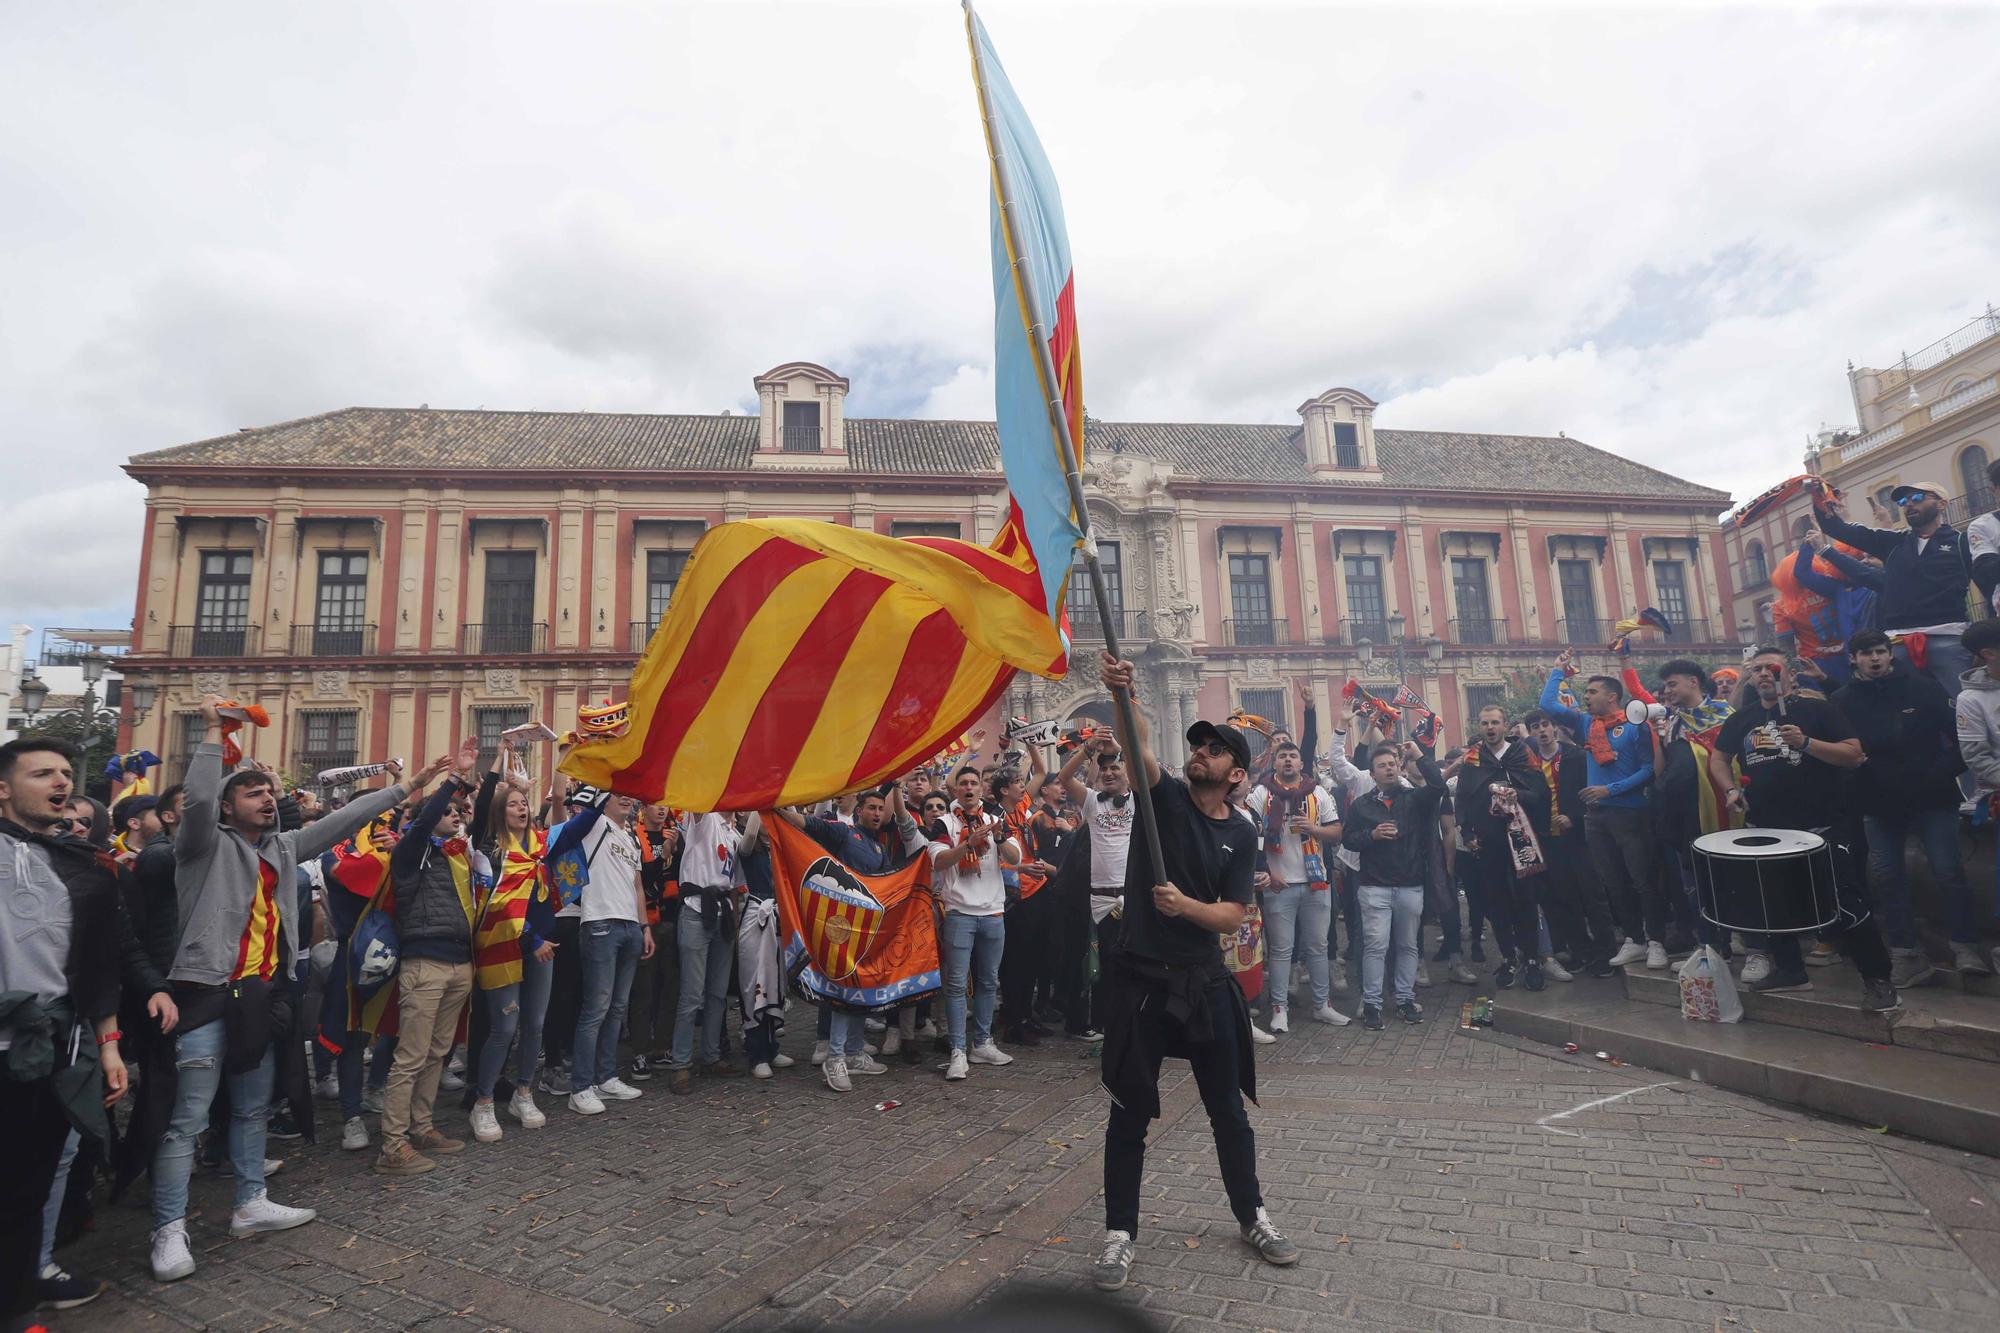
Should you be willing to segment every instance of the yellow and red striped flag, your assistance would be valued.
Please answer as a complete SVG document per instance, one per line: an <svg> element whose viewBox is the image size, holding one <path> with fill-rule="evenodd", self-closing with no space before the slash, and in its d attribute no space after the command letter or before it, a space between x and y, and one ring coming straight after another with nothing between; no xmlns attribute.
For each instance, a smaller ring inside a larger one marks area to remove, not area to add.
<svg viewBox="0 0 2000 1333"><path fill-rule="evenodd" d="M1073 281L1060 198L1039 142L978 21L967 17L989 153L996 316L996 413L1010 501L1008 517L991 546L943 538L896 538L819 521L764 517L719 525L697 545L630 684L630 726L623 736L583 743L566 758L562 770L596 787L685 809L738 811L804 803L882 783L935 756L997 701L1017 668L1057 679L1067 671L1067 643L1061 625L1071 558L1081 537L1056 412L1081 451L1082 399ZM1047 329L1027 317L1030 309L1053 312Z"/></svg>

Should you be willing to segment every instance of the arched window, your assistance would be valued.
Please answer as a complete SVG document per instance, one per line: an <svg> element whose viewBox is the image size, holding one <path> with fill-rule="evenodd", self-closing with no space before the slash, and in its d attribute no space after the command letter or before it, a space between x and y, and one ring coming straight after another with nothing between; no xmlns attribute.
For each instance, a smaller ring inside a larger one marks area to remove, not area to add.
<svg viewBox="0 0 2000 1333"><path fill-rule="evenodd" d="M1744 571L1746 583L1753 586L1769 582L1770 574L1764 545L1759 541L1752 540L1748 545L1745 555Z"/></svg>
<svg viewBox="0 0 2000 1333"><path fill-rule="evenodd" d="M1980 514L1993 510L1995 503L1995 492L1988 475L1989 459L1986 451L1981 445L1973 444L1961 451L1958 460L1959 471L1969 514Z"/></svg>

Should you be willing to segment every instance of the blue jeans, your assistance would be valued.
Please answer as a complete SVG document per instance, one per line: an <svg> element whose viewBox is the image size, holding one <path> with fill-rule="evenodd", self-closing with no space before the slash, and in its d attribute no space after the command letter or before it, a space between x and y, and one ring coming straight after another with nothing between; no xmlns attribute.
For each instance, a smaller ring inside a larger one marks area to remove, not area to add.
<svg viewBox="0 0 2000 1333"><path fill-rule="evenodd" d="M617 1076L617 1046L642 945L641 926L633 920L599 920L582 922L579 934L582 963L582 992L573 1046L571 1081L572 1092L580 1092Z"/></svg>
<svg viewBox="0 0 2000 1333"><path fill-rule="evenodd" d="M478 1093L481 1100L490 1099L504 1069L509 1049L518 1033L521 1045L515 1081L518 1088L530 1088L539 1062L543 1020L547 1011L554 961L544 963L523 952L522 981L483 992L489 1031L479 1056L476 1073Z"/></svg>
<svg viewBox="0 0 2000 1333"><path fill-rule="evenodd" d="M733 942L727 929L719 928L711 932L703 923L700 901L684 892L677 930L680 965L680 985L669 1065L670 1070L685 1070L694 1063L696 1015L701 1015L701 1062L709 1065L721 1059L721 1039L727 1001Z"/></svg>
<svg viewBox="0 0 2000 1333"><path fill-rule="evenodd" d="M1393 942L1395 999L1399 1002L1413 1002L1418 956L1418 929L1422 911L1424 890L1421 885L1391 887L1363 885L1358 890L1364 937L1361 971L1361 986L1363 1006L1382 1007L1385 961Z"/></svg>
<svg viewBox="0 0 2000 1333"><path fill-rule="evenodd" d="M68 1134L64 1144L53 1183L44 1206L41 1242L37 1265L37 1272L51 1264L56 1233L71 1171L80 1146L80 1133L72 1128Z"/></svg>
<svg viewBox="0 0 2000 1333"><path fill-rule="evenodd" d="M947 1027L953 1051L967 1050L967 980L973 983L973 1046L990 1042L992 1021L997 999L999 967L1004 949L1004 917L999 914L980 917L948 910L944 915L943 938Z"/></svg>
<svg viewBox="0 0 2000 1333"><path fill-rule="evenodd" d="M828 1009L831 1014L828 1058L857 1058L863 1055L865 1042L865 1015L858 1013Z"/></svg>
<svg viewBox="0 0 2000 1333"><path fill-rule="evenodd" d="M366 1032L357 1030L346 1034L341 1053L334 1061L343 1120L362 1115L364 1051L371 1040ZM398 1038L393 1034L374 1038L374 1059L366 1064L366 1089L379 1093L385 1090Z"/></svg>
<svg viewBox="0 0 2000 1333"><path fill-rule="evenodd" d="M170 1121L156 1152L153 1173L153 1211L155 1228L185 1218L197 1135L208 1126L210 1108L224 1077L225 1022L218 1020L179 1035L176 1045L177 1095ZM228 1154L234 1170L236 1204L241 1205L265 1193L263 1166L267 1136L267 1120L274 1073L273 1055L267 1048L259 1065L249 1073L228 1075L230 1116L227 1137Z"/></svg>
<svg viewBox="0 0 2000 1333"><path fill-rule="evenodd" d="M1976 944L1979 939L1978 924L1961 858L1956 809L1943 809L1864 815L1863 821L1868 847L1868 877L1890 947L1903 950L1920 947L1905 870L1905 843L1912 831L1920 836L1934 880L1947 905L1949 936L1954 943Z"/></svg>
<svg viewBox="0 0 2000 1333"><path fill-rule="evenodd" d="M1261 907L1265 934L1268 1004L1274 1011L1289 1008L1289 986L1295 950L1303 952L1315 1010L1330 1003L1328 945L1331 927L1331 890L1316 893L1303 884L1278 885L1263 892Z"/></svg>

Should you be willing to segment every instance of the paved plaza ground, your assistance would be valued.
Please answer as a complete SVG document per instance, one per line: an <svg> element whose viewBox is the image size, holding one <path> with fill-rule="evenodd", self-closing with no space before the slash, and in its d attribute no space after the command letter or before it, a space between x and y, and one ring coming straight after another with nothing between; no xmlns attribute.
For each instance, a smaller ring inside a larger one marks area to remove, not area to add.
<svg viewBox="0 0 2000 1333"><path fill-rule="evenodd" d="M1169 1064L1149 1159L1138 1261L1118 1304L1140 1308L1164 1328L1383 1330L1994 1330L2000 1317L2000 1161L1818 1120L1711 1088L1456 1026L1463 987L1424 991L1432 1021L1377 1033L1313 1025L1258 1053L1262 1107L1252 1111L1267 1204L1304 1253L1296 1268L1268 1268L1240 1243L1223 1198L1204 1115L1184 1066ZM1084 1292L1097 1239L1104 1097L1081 1047L1057 1041L948 1085L927 1060L833 1095L805 1063L811 1023L796 1023L786 1046L801 1063L772 1082L708 1080L682 1098L654 1079L643 1098L590 1121L553 1109L547 1129L469 1148L426 1177L389 1182L368 1171L370 1155L340 1153L331 1107L321 1107L321 1146L274 1145L288 1159L274 1193L321 1212L316 1225L237 1243L227 1239L227 1178L197 1179L193 1279L162 1287L145 1274L145 1211L125 1203L102 1211L94 1234L59 1255L72 1269L113 1279L108 1296L53 1323L58 1330L471 1330L774 1329L901 1320L927 1327L1026 1287ZM466 1135L455 1108L443 1124Z"/></svg>

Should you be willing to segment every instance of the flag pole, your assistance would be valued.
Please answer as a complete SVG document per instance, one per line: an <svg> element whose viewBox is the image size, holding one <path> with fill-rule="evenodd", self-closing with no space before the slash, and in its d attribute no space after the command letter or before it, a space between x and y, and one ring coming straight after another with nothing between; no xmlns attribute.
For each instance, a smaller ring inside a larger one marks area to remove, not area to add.
<svg viewBox="0 0 2000 1333"><path fill-rule="evenodd" d="M1079 449L1073 437L1049 343L1049 328L1032 273L1023 265L1015 201L1007 159L995 134L988 95L987 77L974 24L973 0L963 0L984 135L994 173L994 185L1018 296L1029 323L1028 338L1033 347L1051 426L1060 445L1065 476L1080 535L1080 544L1107 653L1122 661L1120 644L1082 484ZM1142 763L1132 787L1138 826L1157 882L1165 882L1165 870L1156 812ZM1130 690L1115 688L1111 691L1120 731L1134 745L1139 739L1136 711Z"/></svg>

